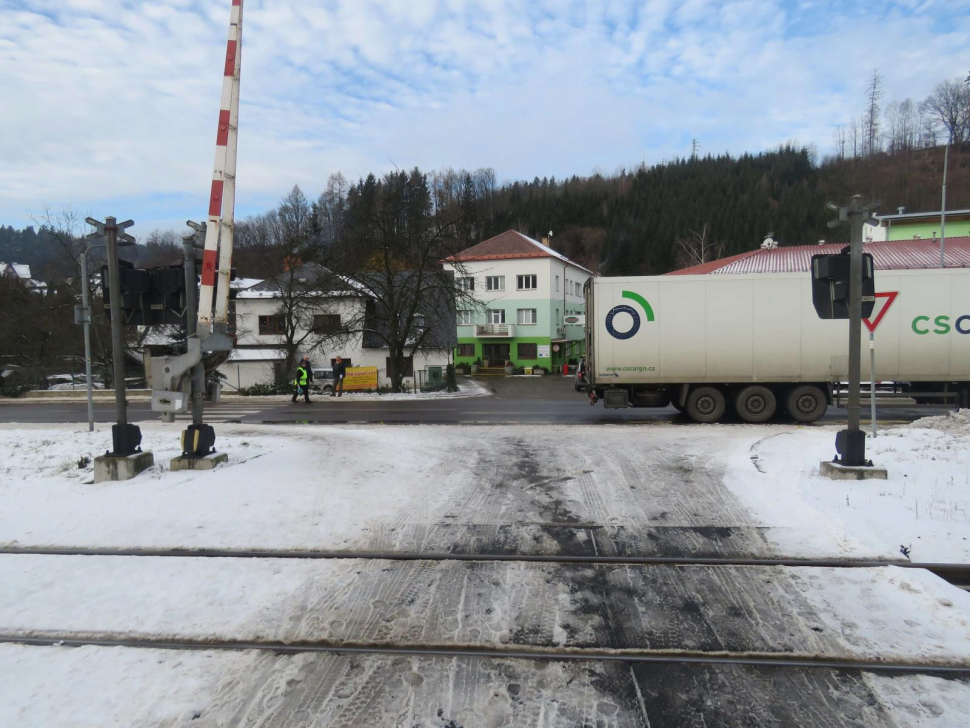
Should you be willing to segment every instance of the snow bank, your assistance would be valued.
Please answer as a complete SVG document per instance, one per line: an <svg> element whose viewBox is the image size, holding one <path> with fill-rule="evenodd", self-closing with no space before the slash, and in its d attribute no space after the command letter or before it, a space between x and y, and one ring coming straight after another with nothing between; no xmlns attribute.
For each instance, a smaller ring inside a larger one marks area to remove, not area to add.
<svg viewBox="0 0 970 728"><path fill-rule="evenodd" d="M934 429L948 434L970 436L970 408L957 411L951 411L944 415L922 418L913 422L907 429Z"/></svg>
<svg viewBox="0 0 970 728"><path fill-rule="evenodd" d="M806 556L817 552L821 541L836 543L845 556L864 558L879 556L901 558L906 551L915 562L970 563L970 412L922 419L908 426L879 431L877 438L867 437L867 456L889 472L889 480L837 481L819 476L819 461L833 459L836 427L790 427L756 442L748 452L734 454L724 481L758 514L772 524L792 526L773 530L770 535L783 551Z"/></svg>

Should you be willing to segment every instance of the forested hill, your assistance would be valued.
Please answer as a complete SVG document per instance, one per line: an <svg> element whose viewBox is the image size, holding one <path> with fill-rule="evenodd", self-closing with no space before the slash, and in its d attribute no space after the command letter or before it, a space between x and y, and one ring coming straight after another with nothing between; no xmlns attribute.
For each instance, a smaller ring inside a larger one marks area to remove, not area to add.
<svg viewBox="0 0 970 728"><path fill-rule="evenodd" d="M725 256L755 249L769 232L783 245L810 244L824 238L835 243L848 239L848 229L827 229L832 213L824 207L828 200L844 204L853 193L863 194L867 200L880 200L879 213L892 214L902 205L910 212L939 210L944 148L938 147L889 155L880 153L868 158L829 161L819 166L812 165L808 151L791 148L737 158L726 156L682 160L607 177L572 178L566 181L542 180L505 186L497 191L494 212L482 225L487 233L497 233L512 227L538 238L553 230L552 244L563 253L607 275L664 273L686 264L677 241L705 231L708 243ZM947 209L970 209L970 154L950 148Z"/></svg>
<svg viewBox="0 0 970 728"><path fill-rule="evenodd" d="M460 248L512 228L539 239L553 231L552 246L578 262L607 275L660 274L698 261L684 254L683 240L695 243L702 234L707 245L704 260L755 249L769 232L782 245L809 244L824 238L835 243L847 240L848 229L829 230L825 224L833 215L824 205L830 200L842 204L855 192L880 202L879 213L890 214L902 205L910 212L939 210L944 148L933 147L891 154L880 152L864 158L831 160L815 166L807 150L790 147L762 154L685 159L610 175L495 184L495 173L488 169L471 172L449 170L427 175L443 205L462 208L465 221L455 245ZM74 261L64 257L63 231L53 235L43 228L21 230L0 226L0 261L30 264L35 277L45 280L74 274ZM970 144L950 148L947 209L970 209ZM128 254L143 266L180 260L179 232L154 233ZM338 217L337 211L347 204L345 179L335 174L318 201L310 204L298 189L293 191L315 220ZM247 226L275 230L272 221L285 218L289 197L275 210L240 224L239 275L260 276L266 270L245 252ZM331 238L339 245L342 237L336 227Z"/></svg>

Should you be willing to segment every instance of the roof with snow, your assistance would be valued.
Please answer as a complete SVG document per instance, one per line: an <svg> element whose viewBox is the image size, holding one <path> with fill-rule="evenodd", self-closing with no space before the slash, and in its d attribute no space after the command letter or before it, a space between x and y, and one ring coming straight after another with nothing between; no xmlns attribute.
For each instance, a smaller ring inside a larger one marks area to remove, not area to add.
<svg viewBox="0 0 970 728"><path fill-rule="evenodd" d="M256 282L252 285L244 288L237 293L237 300L252 299L273 299L281 297L284 289L328 297L371 295L364 285L346 276L341 276L320 265L307 263L285 272L275 279L271 278Z"/></svg>
<svg viewBox="0 0 970 728"><path fill-rule="evenodd" d="M464 261L514 259L551 257L556 258L592 275L593 272L578 264L544 244L514 230L509 230L458 253L449 260Z"/></svg>
<svg viewBox="0 0 970 728"><path fill-rule="evenodd" d="M812 256L819 254L837 254L844 248L844 244L817 244L760 249L671 272L666 275L728 274L806 272L810 270ZM875 268L879 270L924 269L939 268L940 240L915 239L909 240L872 242L864 244L864 252L872 254ZM944 253L945 268L970 268L970 237L946 238Z"/></svg>
<svg viewBox="0 0 970 728"><path fill-rule="evenodd" d="M31 272L28 264L6 263L0 261L0 275L14 276L23 279L31 279Z"/></svg>

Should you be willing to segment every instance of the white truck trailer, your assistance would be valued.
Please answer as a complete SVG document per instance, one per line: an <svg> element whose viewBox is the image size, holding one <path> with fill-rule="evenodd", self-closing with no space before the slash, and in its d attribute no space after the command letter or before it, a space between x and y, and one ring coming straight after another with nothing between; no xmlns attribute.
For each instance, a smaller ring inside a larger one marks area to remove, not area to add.
<svg viewBox="0 0 970 728"><path fill-rule="evenodd" d="M848 320L820 320L813 308L811 278L809 272L639 277L593 278L586 285L586 387L592 403L601 397L607 407L661 407L672 404L698 422L717 422L730 407L745 422L764 422L780 410L799 422L819 420L832 400L832 385L848 378ZM907 382L915 389L950 390L965 403L970 392L970 269L875 271L876 299L873 313L876 381ZM869 380L869 332L863 327L862 380Z"/></svg>

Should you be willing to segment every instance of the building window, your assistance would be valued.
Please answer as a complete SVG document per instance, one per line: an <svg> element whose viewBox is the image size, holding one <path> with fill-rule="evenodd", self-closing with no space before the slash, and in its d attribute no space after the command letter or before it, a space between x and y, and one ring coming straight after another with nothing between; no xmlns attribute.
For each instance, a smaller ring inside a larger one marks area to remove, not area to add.
<svg viewBox="0 0 970 728"><path fill-rule="evenodd" d="M577 281L575 285L576 289L576 295L581 297L582 295L582 283L578 282Z"/></svg>
<svg viewBox="0 0 970 728"><path fill-rule="evenodd" d="M537 343L517 343L518 359L533 360L538 359L537 347Z"/></svg>
<svg viewBox="0 0 970 728"><path fill-rule="evenodd" d="M533 325L537 323L537 309L517 309L517 323L525 325Z"/></svg>
<svg viewBox="0 0 970 728"><path fill-rule="evenodd" d="M284 319L282 315L276 314L277 315L261 316L258 317L258 325L259 335L281 335L285 333Z"/></svg>
<svg viewBox="0 0 970 728"><path fill-rule="evenodd" d="M489 309L487 312L487 319L489 324L505 324L505 309Z"/></svg>
<svg viewBox="0 0 970 728"><path fill-rule="evenodd" d="M473 316L474 312L471 310L457 310L457 325L473 325Z"/></svg>
<svg viewBox="0 0 970 728"><path fill-rule="evenodd" d="M459 290L464 291L473 291L475 287L474 286L474 277L461 277L457 279L457 281Z"/></svg>
<svg viewBox="0 0 970 728"><path fill-rule="evenodd" d="M405 377L414 377L413 364L413 357L405 357L404 364L404 370L402 376ZM386 370L389 376L393 376L395 372L391 357L386 357Z"/></svg>
<svg viewBox="0 0 970 728"><path fill-rule="evenodd" d="M555 288L556 292L560 292L560 276L557 275L555 278Z"/></svg>
<svg viewBox="0 0 970 728"><path fill-rule="evenodd" d="M489 291L505 291L505 276L488 276L486 279L486 289Z"/></svg>
<svg viewBox="0 0 970 728"><path fill-rule="evenodd" d="M517 278L517 290L535 290L537 287L537 275L519 275Z"/></svg>
<svg viewBox="0 0 970 728"><path fill-rule="evenodd" d="M341 319L339 314L316 314L313 318L313 331L317 334L333 334L341 331Z"/></svg>
<svg viewBox="0 0 970 728"><path fill-rule="evenodd" d="M475 344L471 343L467 344L458 344L457 349L457 356L462 357L475 357Z"/></svg>

